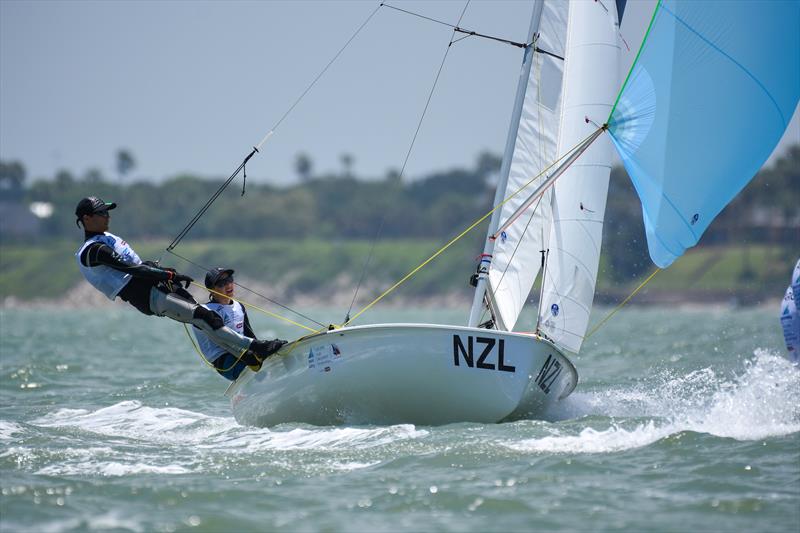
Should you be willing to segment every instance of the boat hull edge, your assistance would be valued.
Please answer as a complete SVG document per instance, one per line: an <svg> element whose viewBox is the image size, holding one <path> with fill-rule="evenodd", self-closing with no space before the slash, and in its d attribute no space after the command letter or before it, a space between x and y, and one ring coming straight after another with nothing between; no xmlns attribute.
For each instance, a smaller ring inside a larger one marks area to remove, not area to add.
<svg viewBox="0 0 800 533"><path fill-rule="evenodd" d="M438 425L460 422L492 423L510 419L541 417L552 404L568 396L577 383L577 374L571 362L550 343L529 335L466 327L411 324L384 324L343 328L303 339L267 360L259 372L245 371L225 394L230 398L235 419L241 424L264 427L290 422L308 423L313 425L410 423L424 425Z"/></svg>

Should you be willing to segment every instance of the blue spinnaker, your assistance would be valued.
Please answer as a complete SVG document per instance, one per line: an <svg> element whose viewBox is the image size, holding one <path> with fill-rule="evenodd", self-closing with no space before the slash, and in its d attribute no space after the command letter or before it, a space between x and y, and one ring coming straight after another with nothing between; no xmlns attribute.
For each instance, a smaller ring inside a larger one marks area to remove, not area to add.
<svg viewBox="0 0 800 533"><path fill-rule="evenodd" d="M641 199L650 255L655 265L665 268L697 242L714 218L758 172L786 130L800 98L800 0L685 1L663 0L658 5L643 46L609 120L609 132Z"/></svg>

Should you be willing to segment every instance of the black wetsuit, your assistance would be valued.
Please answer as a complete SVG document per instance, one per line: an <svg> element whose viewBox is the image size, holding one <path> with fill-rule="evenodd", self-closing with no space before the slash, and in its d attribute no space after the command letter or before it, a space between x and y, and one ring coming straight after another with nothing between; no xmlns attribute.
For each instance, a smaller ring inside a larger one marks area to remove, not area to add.
<svg viewBox="0 0 800 533"><path fill-rule="evenodd" d="M100 242L95 242L84 249L79 259L83 265L89 267L104 265L131 275L131 279L118 294L120 298L133 306L142 313L148 315L154 315L150 308L150 292L152 288L158 286L160 282L165 282L172 279L174 272L144 263L137 265L127 265L112 247ZM85 231L85 241L97 235L104 235L104 233Z"/></svg>
<svg viewBox="0 0 800 533"><path fill-rule="evenodd" d="M286 341L257 341L245 312L244 336L224 326L223 319L216 313L198 304L189 292L183 289L179 283L170 283L177 275L179 279L191 279L176 273L173 269L160 268L151 263L143 263L136 265L126 264L114 249L102 242L93 242L81 252L80 261L84 266L91 267L103 265L131 275L130 279L117 295L147 316L156 314L151 308L151 295L153 288L168 295L167 303L171 297L184 302L176 307L186 309L183 304L188 304L190 317L181 317L179 312L174 309L176 302L172 301L173 315L166 313L159 316L168 316L180 322L189 323L204 330L207 335L217 335L216 342L223 346L226 338L233 347L243 343L246 351L238 358L229 352L215 360L213 364L220 374L229 379L235 379L246 366L259 367L264 358L279 350ZM85 240L105 233L85 231Z"/></svg>

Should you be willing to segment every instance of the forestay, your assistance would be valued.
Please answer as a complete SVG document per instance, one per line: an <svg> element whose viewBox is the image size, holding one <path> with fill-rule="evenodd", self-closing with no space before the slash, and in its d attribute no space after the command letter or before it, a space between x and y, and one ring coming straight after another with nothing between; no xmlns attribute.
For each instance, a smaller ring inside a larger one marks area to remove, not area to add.
<svg viewBox="0 0 800 533"><path fill-rule="evenodd" d="M754 0L696 2L665 0L658 5L638 59L609 121L609 132L640 197L651 258L659 267L666 267L697 242L717 214L756 174L777 144L796 110L800 93L800 1Z"/></svg>
<svg viewBox="0 0 800 533"><path fill-rule="evenodd" d="M499 191L498 198L506 198L538 176L525 190L533 190L546 177L541 173L558 158L558 139L561 108L566 33L569 2L545 0L541 4L541 15L533 22L537 36L525 93L506 186ZM495 244L492 263L489 269L489 295L494 308L498 329L512 330L540 269L542 251L546 247L549 236L551 191L547 191L542 198L524 211L515 223L500 235ZM526 195L520 194L505 203L500 213L500 220L507 220L525 201Z"/></svg>
<svg viewBox="0 0 800 533"><path fill-rule="evenodd" d="M604 135L599 137L573 165L555 182L552 201L552 220L539 314L539 328L561 348L577 353L581 346L588 324L595 288L601 245L603 222L613 150L609 140ZM563 97L563 116L558 145L558 154L564 154L584 140L605 123L619 89L619 53L616 6L614 2L571 2L568 27Z"/></svg>

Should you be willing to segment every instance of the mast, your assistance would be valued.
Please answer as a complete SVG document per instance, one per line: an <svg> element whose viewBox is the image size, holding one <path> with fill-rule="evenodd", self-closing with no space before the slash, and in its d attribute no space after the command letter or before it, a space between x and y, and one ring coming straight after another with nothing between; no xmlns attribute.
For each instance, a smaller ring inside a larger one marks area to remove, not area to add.
<svg viewBox="0 0 800 533"><path fill-rule="evenodd" d="M536 0L534 4L529 31L526 42L528 45L525 50L519 81L500 172L500 177L497 186L493 205L496 205L503 200L508 179L528 81L535 50L534 39L539 29L544 0ZM482 312L488 276L489 266L494 248L495 241L489 238L494 234L500 220L500 211L496 210L492 215L488 229L486 242L479 266L477 283L467 326L473 327L477 326Z"/></svg>

